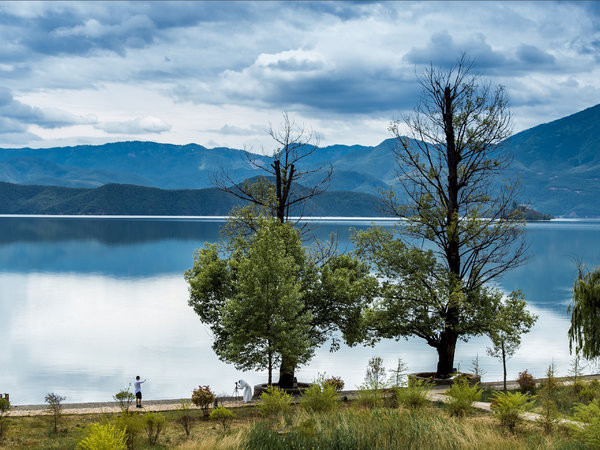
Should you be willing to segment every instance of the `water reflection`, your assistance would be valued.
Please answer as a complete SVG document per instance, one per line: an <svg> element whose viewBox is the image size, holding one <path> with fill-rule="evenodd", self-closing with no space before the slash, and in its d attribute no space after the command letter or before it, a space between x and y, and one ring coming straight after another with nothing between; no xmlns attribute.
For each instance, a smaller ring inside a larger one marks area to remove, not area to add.
<svg viewBox="0 0 600 450"><path fill-rule="evenodd" d="M241 374L231 365L220 362L211 350L211 335L187 305L187 287L181 273L191 265L193 249L218 238L218 223L168 220L62 219L0 219L0 316L3 322L0 331L0 392L10 392L15 404L41 403L45 394L52 391L66 395L70 402L108 400L138 374L150 380L144 387L148 398L186 397L198 384L210 384L218 393L231 393L234 381L242 377L252 383L264 381L265 373ZM527 231L532 256L526 265L506 275L499 284L504 290L521 289L540 319L515 356L509 362L509 377L527 368L537 376L541 376L553 358L559 373L565 375L568 369L568 353L566 304L570 298L570 289L576 273L575 258L592 267L599 264L600 224L596 222L529 225ZM418 339L380 342L375 348L366 347L344 348L331 355L326 348L319 350L309 366L299 369L299 377L309 380L324 372L342 377L350 388L361 384L368 358L377 355L383 357L387 367L392 368L401 356L414 371L429 370L435 366L436 352ZM501 378L501 363L485 355L488 338L478 337L467 343L459 343L456 362L468 369L478 353L488 381ZM350 246L348 223L322 225L317 231L322 238L334 231L339 232L341 248Z"/></svg>

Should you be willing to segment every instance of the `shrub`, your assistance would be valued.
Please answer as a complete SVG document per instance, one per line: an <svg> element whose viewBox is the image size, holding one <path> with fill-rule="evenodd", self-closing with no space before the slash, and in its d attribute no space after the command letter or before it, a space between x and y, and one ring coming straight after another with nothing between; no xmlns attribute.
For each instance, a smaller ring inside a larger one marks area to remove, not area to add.
<svg viewBox="0 0 600 450"><path fill-rule="evenodd" d="M534 393L536 386L536 381L534 377L526 370L519 373L519 378L518 376L517 382L519 385L522 393Z"/></svg>
<svg viewBox="0 0 600 450"><path fill-rule="evenodd" d="M384 401L383 398L383 390L369 389L363 386L356 392L357 398L356 402L358 406L365 408L375 408L383 406Z"/></svg>
<svg viewBox="0 0 600 450"><path fill-rule="evenodd" d="M344 381L339 377L333 376L324 380L324 383L332 386L336 392L338 392L342 391L345 385Z"/></svg>
<svg viewBox="0 0 600 450"><path fill-rule="evenodd" d="M577 397L581 402L588 403L592 402L593 400L598 398L598 391L595 389L590 385L587 385L582 387L582 388L578 390ZM577 382L578 384L581 382Z"/></svg>
<svg viewBox="0 0 600 450"><path fill-rule="evenodd" d="M291 411L291 407L292 397L280 388L276 386L270 385L260 396L258 407L261 414L266 417L278 415L285 415Z"/></svg>
<svg viewBox="0 0 600 450"><path fill-rule="evenodd" d="M149 445L155 445L164 426L165 422L165 417L161 414L151 412L147 413L143 416L143 421L148 438Z"/></svg>
<svg viewBox="0 0 600 450"><path fill-rule="evenodd" d="M550 433L557 422L558 418L558 408L557 404L558 400L558 383L554 375L554 366L552 363L548 368L546 375L546 379L542 381L539 391L538 399L541 405L541 413L538 422L543 428L546 433Z"/></svg>
<svg viewBox="0 0 600 450"><path fill-rule="evenodd" d="M0 440L3 436L6 428L6 421L10 407L10 403L8 399L1 397L0 398Z"/></svg>
<svg viewBox="0 0 600 450"><path fill-rule="evenodd" d="M88 431L88 435L78 443L78 447L84 450L126 450L127 448L125 441L126 439L124 430L118 429L115 425L106 423L107 424L95 423L89 426Z"/></svg>
<svg viewBox="0 0 600 450"><path fill-rule="evenodd" d="M191 428L193 420L193 417L191 413L191 402L187 400L182 400L180 405L178 408L178 413L177 422L181 424L186 434L186 438L190 436Z"/></svg>
<svg viewBox="0 0 600 450"><path fill-rule="evenodd" d="M131 384L129 387L120 391L113 396L113 399L117 402L119 407L123 413L129 413L129 409L131 405L135 398L134 394L130 390Z"/></svg>
<svg viewBox="0 0 600 450"><path fill-rule="evenodd" d="M58 429L58 422L62 414L62 401L64 401L66 397L53 393L48 393L45 397L45 402L48 403L48 410L53 417L54 432L57 433Z"/></svg>
<svg viewBox="0 0 600 450"><path fill-rule="evenodd" d="M458 377L448 391L447 394L450 398L446 405L451 416L465 417L473 408L473 403L480 400L482 395L482 390L480 389L478 383L471 387L466 377Z"/></svg>
<svg viewBox="0 0 600 450"><path fill-rule="evenodd" d="M501 424L506 427L512 432L514 432L516 426L522 419L522 414L533 407L533 403L531 394L527 393L524 394L519 392L497 392L495 395L491 404L491 408L495 416L499 419Z"/></svg>
<svg viewBox="0 0 600 450"><path fill-rule="evenodd" d="M234 416L233 412L223 406L219 406L211 412L210 415L210 419L217 421L222 425L224 431L226 431L228 427L230 422L233 420Z"/></svg>
<svg viewBox="0 0 600 450"><path fill-rule="evenodd" d="M338 395L333 385L326 382L320 383L315 383L305 390L300 401L301 406L308 411L319 412L331 411L338 407Z"/></svg>
<svg viewBox="0 0 600 450"><path fill-rule="evenodd" d="M396 388L394 391L395 398L398 405L414 410L422 408L429 403L428 394L434 383L430 381L413 377L409 377L408 382L408 386L404 388Z"/></svg>
<svg viewBox="0 0 600 450"><path fill-rule="evenodd" d="M114 422L115 426L120 430L124 431L125 435L125 442L128 449L134 449L136 445L139 435L145 426L142 422L141 417L135 414L129 414L124 412L122 415L115 417Z"/></svg>
<svg viewBox="0 0 600 450"><path fill-rule="evenodd" d="M208 417L209 413L209 409L215 398L215 394L213 393L208 385L204 386L199 386L199 388L193 390L191 400L194 404L202 409L204 417Z"/></svg>
<svg viewBox="0 0 600 450"><path fill-rule="evenodd" d="M578 430L579 438L590 448L600 448L600 408L597 400L593 400L590 404L586 405L580 404L575 405L573 409L575 419L584 423L585 425L582 429Z"/></svg>

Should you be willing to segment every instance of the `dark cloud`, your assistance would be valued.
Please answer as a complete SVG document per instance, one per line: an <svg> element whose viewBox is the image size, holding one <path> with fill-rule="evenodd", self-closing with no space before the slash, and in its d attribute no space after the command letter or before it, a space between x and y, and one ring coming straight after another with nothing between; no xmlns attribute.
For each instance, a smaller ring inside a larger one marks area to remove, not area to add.
<svg viewBox="0 0 600 450"><path fill-rule="evenodd" d="M517 52L517 56L521 63L525 63L528 67L535 66L550 66L555 64L555 57L549 53L545 52L534 46L523 44L518 47Z"/></svg>

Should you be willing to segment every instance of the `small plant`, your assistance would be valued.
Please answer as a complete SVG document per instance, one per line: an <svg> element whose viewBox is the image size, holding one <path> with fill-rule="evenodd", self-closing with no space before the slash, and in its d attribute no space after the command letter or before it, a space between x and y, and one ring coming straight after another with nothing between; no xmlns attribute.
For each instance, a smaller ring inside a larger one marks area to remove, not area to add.
<svg viewBox="0 0 600 450"><path fill-rule="evenodd" d="M332 386L336 392L341 392L343 389L345 385L344 381L339 377L333 376L324 380L324 383Z"/></svg>
<svg viewBox="0 0 600 450"><path fill-rule="evenodd" d="M233 420L234 416L233 412L223 406L219 406L211 412L209 417L212 420L218 421L223 427L223 431L227 430L231 421Z"/></svg>
<svg viewBox="0 0 600 450"><path fill-rule="evenodd" d="M120 391L113 396L113 399L117 402L119 407L123 413L128 414L132 403L135 398L134 394L130 391L131 383L128 388Z"/></svg>
<svg viewBox="0 0 600 450"><path fill-rule="evenodd" d="M138 438L144 427L144 424L142 423L141 416L134 414L123 413L123 414L114 418L114 425L125 433L125 442L128 449L135 449Z"/></svg>
<svg viewBox="0 0 600 450"><path fill-rule="evenodd" d="M589 403L598 398L599 392L590 384L586 385L578 381L577 383L582 385L577 391L577 397L580 401L585 403Z"/></svg>
<svg viewBox="0 0 600 450"><path fill-rule="evenodd" d="M0 397L0 440L3 436L6 428L6 421L10 408L10 403L8 399L3 397Z"/></svg>
<svg viewBox="0 0 600 450"><path fill-rule="evenodd" d="M579 436L588 448L600 448L600 408L597 400L593 400L590 404L586 405L580 404L575 405L573 409L575 419L582 422L586 425L578 431Z"/></svg>
<svg viewBox="0 0 600 450"><path fill-rule="evenodd" d="M193 404L201 408L203 412L204 417L208 417L209 413L209 409L215 398L215 394L213 393L208 385L204 386L199 386L199 388L193 390L191 400Z"/></svg>
<svg viewBox="0 0 600 450"><path fill-rule="evenodd" d="M386 376L386 370L383 364L383 359L379 357L374 357L369 360L366 372L364 385L366 389L379 390L385 388L389 385Z"/></svg>
<svg viewBox="0 0 600 450"><path fill-rule="evenodd" d="M300 401L301 406L308 411L321 412L331 411L337 408L339 404L338 401L338 395L333 385L325 381L321 383L315 383L305 390Z"/></svg>
<svg viewBox="0 0 600 450"><path fill-rule="evenodd" d="M193 417L191 413L191 402L187 400L182 400L180 405L178 408L178 413L177 422L181 424L184 429L187 438L189 438L191 430L192 423L193 421Z"/></svg>
<svg viewBox="0 0 600 450"><path fill-rule="evenodd" d="M522 393L529 393L534 394L536 386L536 381L534 377L526 370L519 373L519 378L518 376L517 382L519 385Z"/></svg>
<svg viewBox="0 0 600 450"><path fill-rule="evenodd" d="M487 371L481 367L480 359L477 353L475 360L474 358L472 361L472 370L474 375L480 379L484 376Z"/></svg>
<svg viewBox="0 0 600 450"><path fill-rule="evenodd" d="M558 409L557 405L558 397L558 383L554 375L555 371L553 363L548 368L546 374L546 379L542 381L539 391L538 398L541 404L541 413L538 422L543 428L546 433L550 433L557 422L558 418Z"/></svg>
<svg viewBox="0 0 600 450"><path fill-rule="evenodd" d="M161 432L164 427L165 421L165 417L161 414L151 412L147 413L143 416L143 421L148 438L149 445L156 445L158 439Z"/></svg>
<svg viewBox="0 0 600 450"><path fill-rule="evenodd" d="M59 420L62 415L62 401L64 401L66 397L53 393L48 393L45 397L45 402L48 403L48 410L53 417L54 433L58 433L58 424Z"/></svg>
<svg viewBox="0 0 600 450"><path fill-rule="evenodd" d="M291 411L291 407L292 397L280 388L276 386L270 385L260 396L258 404L258 409L263 416L268 417L278 415L280 416L285 415Z"/></svg>
<svg viewBox="0 0 600 450"><path fill-rule="evenodd" d="M506 427L512 432L514 432L517 425L522 419L522 415L533 406L532 397L530 393L510 392L497 392L491 404L491 408L495 416L499 419L501 424Z"/></svg>
<svg viewBox="0 0 600 450"><path fill-rule="evenodd" d="M104 423L106 424L94 423L88 427L88 435L78 443L78 448L85 450L126 450L127 448L125 441L126 439L124 430L119 430L114 424Z"/></svg>
<svg viewBox="0 0 600 450"><path fill-rule="evenodd" d="M389 384L394 387L399 387L406 386L407 382L407 375L406 373L408 369L408 365L400 358L398 358L397 367L394 369L390 369L390 377Z"/></svg>
<svg viewBox="0 0 600 450"><path fill-rule="evenodd" d="M428 394L433 385L433 382L425 379L418 379L414 377L409 377L407 387L403 388L397 388L394 392L397 404L413 410L421 409L422 408L429 403Z"/></svg>
<svg viewBox="0 0 600 450"><path fill-rule="evenodd" d="M574 386L578 382L578 378L580 378L583 374L583 370L588 366L581 357L580 353L576 353L574 357L570 361L569 373L571 376Z"/></svg>
<svg viewBox="0 0 600 450"><path fill-rule="evenodd" d="M446 405L451 416L465 417L473 408L473 403L480 400L482 395L482 390L480 389L478 383L471 387L466 377L461 376L457 378L446 394L451 398Z"/></svg>

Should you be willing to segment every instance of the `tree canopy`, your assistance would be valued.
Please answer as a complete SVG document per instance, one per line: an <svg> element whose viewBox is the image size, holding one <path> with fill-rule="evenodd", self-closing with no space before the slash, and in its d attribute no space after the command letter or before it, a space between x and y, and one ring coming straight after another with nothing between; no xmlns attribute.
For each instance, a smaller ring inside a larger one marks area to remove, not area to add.
<svg viewBox="0 0 600 450"><path fill-rule="evenodd" d="M581 353L584 358L589 359L597 358L600 354L600 266L591 272L586 271L581 265L578 268L578 276L574 283L572 302L568 309L571 314L571 325L568 332L570 351L574 348L577 353Z"/></svg>

